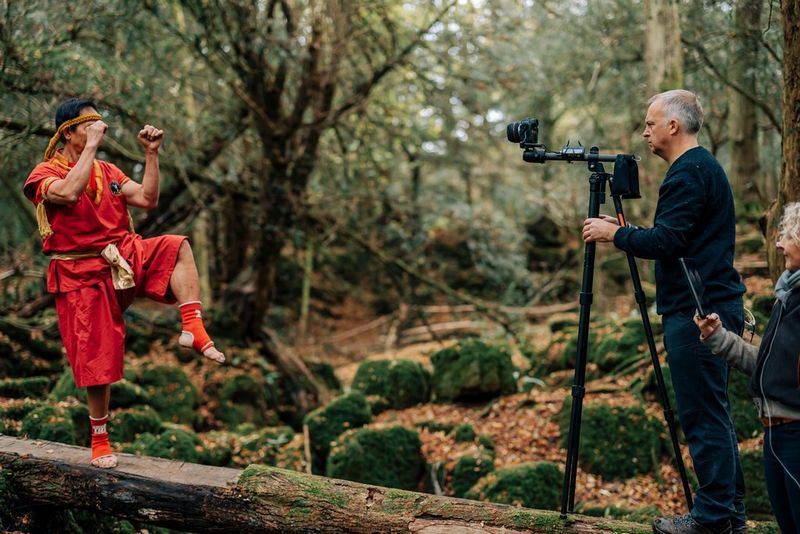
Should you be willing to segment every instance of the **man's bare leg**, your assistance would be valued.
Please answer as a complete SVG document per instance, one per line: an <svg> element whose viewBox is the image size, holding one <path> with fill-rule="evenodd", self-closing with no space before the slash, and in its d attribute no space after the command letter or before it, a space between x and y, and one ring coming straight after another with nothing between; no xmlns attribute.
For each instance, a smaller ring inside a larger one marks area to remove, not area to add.
<svg viewBox="0 0 800 534"><path fill-rule="evenodd" d="M87 386L87 401L92 431L91 440L92 458L91 462L93 466L101 468L112 468L117 466L118 461L111 448L107 430L110 395L110 384Z"/></svg>
<svg viewBox="0 0 800 534"><path fill-rule="evenodd" d="M182 332L178 342L183 346L195 348L206 357L220 363L225 361L224 355L215 348L203 325L201 313L199 276L189 242L185 239L180 245L177 261L170 280L170 288L178 301L182 318Z"/></svg>

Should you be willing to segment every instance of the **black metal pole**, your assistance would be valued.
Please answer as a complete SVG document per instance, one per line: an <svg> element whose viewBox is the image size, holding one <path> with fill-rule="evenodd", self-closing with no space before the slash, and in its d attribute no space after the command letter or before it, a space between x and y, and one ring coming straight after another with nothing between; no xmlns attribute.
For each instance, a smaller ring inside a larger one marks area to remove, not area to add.
<svg viewBox="0 0 800 534"><path fill-rule="evenodd" d="M596 243L592 242L585 245L582 284L580 296L580 308L576 363L574 379L572 389L572 404L564 484L562 490L562 496L561 519L566 519L567 513L574 511L574 503L582 410L582 402L585 395L585 379L590 313L593 296L593 278ZM600 204L605 203L605 185L609 175L602 171L602 165L596 164L598 172L593 172L590 177L590 191L588 217L595 218L599 216Z"/></svg>
<svg viewBox="0 0 800 534"><path fill-rule="evenodd" d="M627 258L636 301L638 305L644 328L663 409L663 413L668 427L677 464L681 479L689 512L693 509L692 495L680 449L673 413L667 392L663 375L657 353L652 329L647 311L646 298L641 283L635 258L631 253L627 253ZM611 194L616 212L618 221L621 226L626 225L622 204L620 196Z"/></svg>

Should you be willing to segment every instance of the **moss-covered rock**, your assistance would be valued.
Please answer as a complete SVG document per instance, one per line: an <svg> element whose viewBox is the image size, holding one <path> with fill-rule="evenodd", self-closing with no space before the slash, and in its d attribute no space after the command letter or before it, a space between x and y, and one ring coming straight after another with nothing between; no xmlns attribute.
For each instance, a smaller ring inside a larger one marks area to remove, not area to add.
<svg viewBox="0 0 800 534"><path fill-rule="evenodd" d="M146 391L140 386L125 379L123 379L111 385L110 397L110 401L109 405L111 409L122 408L126 408L137 405L147 405L150 401L150 397Z"/></svg>
<svg viewBox="0 0 800 534"><path fill-rule="evenodd" d="M115 411L108 426L109 436L112 442L134 442L138 435L145 433L157 434L161 430L162 421L157 412L152 408L148 406L124 409Z"/></svg>
<svg viewBox="0 0 800 534"><path fill-rule="evenodd" d="M457 497L464 497L471 488L482 478L495 470L494 461L494 456L488 453L484 450L480 450L470 454L468 454L459 458L453 470L451 481L452 494Z"/></svg>
<svg viewBox="0 0 800 534"><path fill-rule="evenodd" d="M765 480L764 469L763 451L760 449L740 450L740 456L744 478L746 482L745 503L745 507L749 516L755 519L768 520L773 518L772 511Z"/></svg>
<svg viewBox="0 0 800 534"><path fill-rule="evenodd" d="M34 409L23 418L20 433L31 439L39 439L74 445L78 442L75 424L70 413L62 407L49 405L45 405Z"/></svg>
<svg viewBox="0 0 800 534"><path fill-rule="evenodd" d="M486 344L479 340L470 340L434 353L431 358L434 368L432 381L434 396L437 401L445 402L461 400L485 399L516 392L517 388L510 354L503 348Z"/></svg>
<svg viewBox="0 0 800 534"><path fill-rule="evenodd" d="M62 401L72 397L84 403L87 403L86 388L78 388L75 383L72 371L70 367L66 367L58 379L49 396L50 399L56 401Z"/></svg>
<svg viewBox="0 0 800 534"><path fill-rule="evenodd" d="M373 413L379 413L384 406L401 409L416 405L428 401L430 397L430 374L417 362L399 359L397 360L385 360L365 361L359 367L352 383L352 389L361 392L369 398L374 395L379 398L373 403Z"/></svg>
<svg viewBox="0 0 800 534"><path fill-rule="evenodd" d="M258 427L277 424L278 420L277 411L270 405L276 393L270 390L271 386L259 374L239 373L226 378L217 394L219 405L214 411L215 418L223 422L229 427L235 427L243 423L250 422Z"/></svg>
<svg viewBox="0 0 800 534"><path fill-rule="evenodd" d="M331 451L327 462L326 475L330 477L395 488L413 490L418 487L425 473L426 463L421 451L422 443L417 432L398 426L376 430L365 428L348 432L341 436Z"/></svg>
<svg viewBox="0 0 800 534"><path fill-rule="evenodd" d="M563 475L560 468L555 464L547 462L531 462L501 469L484 477L466 494L466 498L482 500L543 510L556 510L560 505L560 494L563 481Z"/></svg>
<svg viewBox="0 0 800 534"><path fill-rule="evenodd" d="M196 410L199 400L197 391L181 368L169 366L153 366L142 369L137 379L137 383L142 387L150 398L150 404L159 414L162 420L177 423L193 424L196 417Z"/></svg>
<svg viewBox="0 0 800 534"><path fill-rule="evenodd" d="M124 452L171 459L177 459L189 462L198 462L200 458L206 455L203 445L196 433L190 430L173 425L166 426L160 434L156 435L148 432L140 434L133 443L123 448Z"/></svg>
<svg viewBox="0 0 800 534"><path fill-rule="evenodd" d="M362 393L351 393L336 398L327 405L310 412L304 419L304 424L308 426L312 458L312 468L314 473L321 474L325 472L326 461L332 442L344 431L362 426L370 422L372 417L369 404Z"/></svg>
<svg viewBox="0 0 800 534"><path fill-rule="evenodd" d="M466 442L470 442L474 440L476 436L476 434L473 426L469 423L465 423L460 425L455 429L454 434L454 438L455 442L459 443Z"/></svg>
<svg viewBox="0 0 800 534"><path fill-rule="evenodd" d="M12 378L0 379L0 397L17 398L41 398L49 388L51 383L50 378L45 376L33 376L22 378Z"/></svg>
<svg viewBox="0 0 800 534"><path fill-rule="evenodd" d="M583 407L580 440L579 465L588 472L600 475L609 480L622 480L641 474L652 472L658 464L660 459L662 425L646 413L642 406L623 407L594 402ZM562 447L567 448L572 400L571 396L565 400L559 419Z"/></svg>

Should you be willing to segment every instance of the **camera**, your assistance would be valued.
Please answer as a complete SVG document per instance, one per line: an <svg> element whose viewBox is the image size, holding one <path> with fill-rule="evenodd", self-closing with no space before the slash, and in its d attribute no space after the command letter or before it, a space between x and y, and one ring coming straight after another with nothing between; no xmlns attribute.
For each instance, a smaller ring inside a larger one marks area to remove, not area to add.
<svg viewBox="0 0 800 534"><path fill-rule="evenodd" d="M608 175L612 195L630 199L641 198L639 191L637 157L627 154L600 154L598 147L591 147L588 154L580 143L576 146L570 146L569 141L565 144L559 152L549 151L544 144L538 144L539 122L537 118L527 118L507 124L507 138L509 142L518 143L523 150L523 160L529 163L545 163L549 161L586 161L590 171L604 173L602 162L614 163L614 176Z"/></svg>
<svg viewBox="0 0 800 534"><path fill-rule="evenodd" d="M519 143L522 148L535 147L538 143L538 131L539 121L535 118L526 118L526 119L508 124L507 129L507 135L508 141L515 143Z"/></svg>

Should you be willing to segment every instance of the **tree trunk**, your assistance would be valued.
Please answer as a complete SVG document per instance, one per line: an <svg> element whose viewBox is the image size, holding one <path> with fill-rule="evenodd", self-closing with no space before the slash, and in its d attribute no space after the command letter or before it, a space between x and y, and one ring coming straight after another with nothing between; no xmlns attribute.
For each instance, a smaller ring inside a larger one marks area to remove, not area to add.
<svg viewBox="0 0 800 534"><path fill-rule="evenodd" d="M119 468L104 470L89 467L89 449L49 442L30 441L0 435L0 466L12 492L27 504L46 503L60 507L89 509L129 520L195 532L280 533L326 532L331 533L419 533L432 534L455 533L574 533L585 532L650 533L650 526L606 519L572 515L566 520L559 519L558 511L541 511L366 485L275 468L254 465L243 471L126 454L120 455Z"/></svg>
<svg viewBox="0 0 800 534"><path fill-rule="evenodd" d="M672 89L681 88L683 84L683 50L680 37L680 27L678 3L676 0L645 0L644 4L646 23L645 63L647 76L647 87L649 92L653 94Z"/></svg>
<svg viewBox="0 0 800 534"><path fill-rule="evenodd" d="M730 101L730 111L728 125L729 136L732 142L730 177L733 189L741 208L759 201L760 189L758 183L760 176L758 129L758 120L755 103L746 96L756 96L756 76L760 46L761 0L738 0L735 9L735 38L730 73L732 82L742 91L729 89Z"/></svg>
<svg viewBox="0 0 800 534"><path fill-rule="evenodd" d="M785 204L800 200L800 3L788 1L783 3L783 24L784 36L783 59L783 78L784 82L783 101L783 133L782 168L781 181L777 199L769 208L766 219L766 238L768 250L768 260L771 278L776 281L784 269L784 259L775 246L779 221Z"/></svg>

